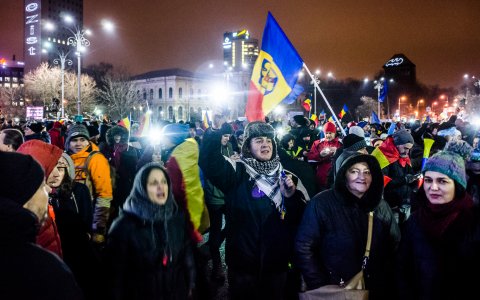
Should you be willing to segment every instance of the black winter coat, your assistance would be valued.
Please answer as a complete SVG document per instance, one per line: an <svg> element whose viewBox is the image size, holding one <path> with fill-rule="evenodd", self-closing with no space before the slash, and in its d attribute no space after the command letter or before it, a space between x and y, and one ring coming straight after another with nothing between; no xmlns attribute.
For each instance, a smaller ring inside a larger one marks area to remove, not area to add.
<svg viewBox="0 0 480 300"><path fill-rule="evenodd" d="M368 228L368 212L374 210L372 241L370 257L364 274L367 287L370 291L370 299L390 299L392 295L388 292L394 290L394 281L392 276L394 272L395 251L400 239L400 232L391 210L386 202L382 199L383 179L379 165L373 156L353 153L354 157L350 157L345 160L336 177L334 188L320 193L313 198L307 206L296 239L295 247L296 261L298 267L301 271L308 289L313 289L330 284L338 284L342 281L346 282L361 270L366 245ZM359 160L368 162L373 179L369 189L365 195L360 199L351 194L346 188L345 171Z"/></svg>
<svg viewBox="0 0 480 300"><path fill-rule="evenodd" d="M226 261L229 268L254 275L284 272L288 270L288 263L293 259L293 249L294 237L306 203L301 200L304 196L298 189L291 198L285 198L286 214L284 220L281 219L280 214L271 200L266 196L259 198L253 198L252 193L255 182L246 171L245 166L241 163L236 163L236 169L220 153L220 143L221 133L215 132L204 135L199 162L203 172L208 179L225 193L226 213Z"/></svg>
<svg viewBox="0 0 480 300"><path fill-rule="evenodd" d="M397 160L395 162L382 169L383 174L393 179L386 185L384 192L384 198L392 208L397 207L403 204L408 206L410 203L410 197L415 187L411 184L412 185L407 184L405 178L407 174L414 174L413 168L408 164L404 167L401 166Z"/></svg>
<svg viewBox="0 0 480 300"><path fill-rule="evenodd" d="M461 214L440 239L436 239L427 235L420 222L418 212L413 213L404 225L397 259L398 271L397 277L398 283L399 299L425 299L439 300L446 299L474 299L478 293L478 282L480 266L480 218L478 207L475 207L472 215L468 214ZM420 201L428 201L422 192Z"/></svg>
<svg viewBox="0 0 480 300"><path fill-rule="evenodd" d="M83 299L82 293L68 267L54 254L34 244L39 226L37 217L31 212L8 199L0 198L0 299L43 299L47 300Z"/></svg>
<svg viewBox="0 0 480 300"><path fill-rule="evenodd" d="M130 213L121 212L120 216L113 223L109 233L105 256L110 284L111 299L141 300L158 299L186 299L189 291L194 287L194 278L195 274L192 247L187 229L187 221L185 216L182 212L175 213L167 222L168 241L169 248L166 247L166 239L163 221L153 222L147 222Z"/></svg>

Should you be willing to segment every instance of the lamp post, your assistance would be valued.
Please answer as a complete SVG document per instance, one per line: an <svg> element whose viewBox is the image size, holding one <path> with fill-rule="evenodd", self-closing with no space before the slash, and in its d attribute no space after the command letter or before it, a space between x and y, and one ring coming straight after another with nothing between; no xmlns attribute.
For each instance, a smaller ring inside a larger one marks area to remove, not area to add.
<svg viewBox="0 0 480 300"><path fill-rule="evenodd" d="M69 28L66 28L74 35L67 39L67 45L71 45L76 47L77 62L78 64L77 83L78 87L77 92L77 115L81 115L81 52L84 48L90 46L90 41L84 36L89 34L89 31L75 26L75 31Z"/></svg>
<svg viewBox="0 0 480 300"><path fill-rule="evenodd" d="M399 121L401 118L401 101L407 99L405 98L407 97L403 96L399 98L398 103Z"/></svg>
<svg viewBox="0 0 480 300"><path fill-rule="evenodd" d="M64 105L64 100L65 96L63 95L65 94L64 77L65 63L66 63L70 66L73 64L72 60L68 59L67 58L68 52L66 54L63 52L57 54L60 56L52 61L57 65L60 64L61 68L61 76L62 80L61 87L61 117L62 119L65 117L64 110L65 112Z"/></svg>
<svg viewBox="0 0 480 300"><path fill-rule="evenodd" d="M381 118L380 98L380 94L382 89L383 89L383 85L381 81L382 80L375 80L374 83L375 84L374 89L378 90L377 91L377 95L378 111L378 117Z"/></svg>

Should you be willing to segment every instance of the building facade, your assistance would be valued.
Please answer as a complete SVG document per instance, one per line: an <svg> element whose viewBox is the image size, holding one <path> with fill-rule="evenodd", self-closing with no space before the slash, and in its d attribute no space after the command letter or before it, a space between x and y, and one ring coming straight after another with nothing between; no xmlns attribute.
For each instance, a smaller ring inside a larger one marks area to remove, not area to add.
<svg viewBox="0 0 480 300"><path fill-rule="evenodd" d="M138 105L133 108L133 118L137 119L149 108L152 113L152 119L156 120L179 121L201 120L202 112L203 111L212 109L213 102L210 93L215 80L214 77L198 74L186 70L178 69L166 69L164 70L157 70L134 76L132 80L134 84L139 101Z"/></svg>
<svg viewBox="0 0 480 300"><path fill-rule="evenodd" d="M8 61L4 58L0 58L0 117L8 119L20 118L24 118L25 114L25 102L23 90L24 84L23 80L24 74L24 69L23 62L17 61L15 59Z"/></svg>

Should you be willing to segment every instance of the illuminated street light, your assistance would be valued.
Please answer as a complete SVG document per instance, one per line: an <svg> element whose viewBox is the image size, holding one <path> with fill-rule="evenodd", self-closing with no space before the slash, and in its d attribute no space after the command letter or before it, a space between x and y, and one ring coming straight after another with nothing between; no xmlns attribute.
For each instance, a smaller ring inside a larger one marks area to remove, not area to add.
<svg viewBox="0 0 480 300"><path fill-rule="evenodd" d="M90 46L90 41L85 37L90 35L93 33L88 29L81 28L76 25L72 28L66 26L67 30L74 35L67 38L67 45L72 45L70 46L76 47L76 52L78 63L77 83L78 87L77 94L77 115L81 116L81 54L86 48ZM102 24L103 28L111 32L115 28L112 22L103 19ZM70 15L64 16L64 21L70 24L74 24L74 20Z"/></svg>
<svg viewBox="0 0 480 300"><path fill-rule="evenodd" d="M378 81L374 80L375 87L374 85L374 89L378 90L377 91L377 95L378 109L378 117L381 118L380 98L380 94L382 89L383 89L383 83L384 79L383 77Z"/></svg>
<svg viewBox="0 0 480 300"><path fill-rule="evenodd" d="M332 72L328 72L327 77L332 78L334 77Z"/></svg>
<svg viewBox="0 0 480 300"><path fill-rule="evenodd" d="M65 76L64 74L65 70L65 66L66 62L70 67L73 63L72 60L66 58L70 52L65 53L61 51L56 50L58 57L53 60L54 64L59 65L60 65L61 71L61 118L63 119L65 116L64 100L65 98ZM51 43L47 42L45 45L47 49L52 47ZM45 48L41 50L43 53L47 53L49 51ZM50 27L53 28L55 27Z"/></svg>

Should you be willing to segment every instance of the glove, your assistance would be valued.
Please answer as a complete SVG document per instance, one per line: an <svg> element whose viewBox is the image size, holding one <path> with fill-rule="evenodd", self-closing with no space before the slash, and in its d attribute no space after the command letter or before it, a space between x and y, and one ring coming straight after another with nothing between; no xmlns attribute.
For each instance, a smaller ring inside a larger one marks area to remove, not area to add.
<svg viewBox="0 0 480 300"><path fill-rule="evenodd" d="M405 180L407 184L410 184L414 182L420 178L421 178L422 174L420 173L416 173L418 174L408 174L405 176Z"/></svg>

